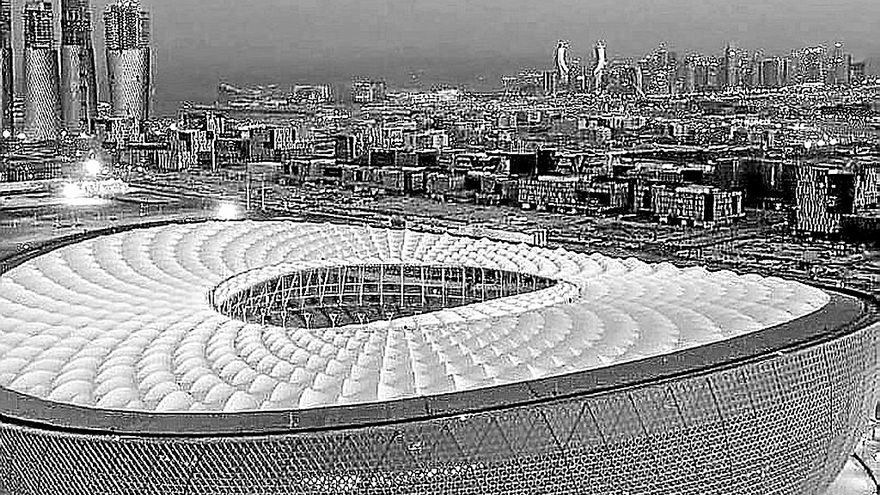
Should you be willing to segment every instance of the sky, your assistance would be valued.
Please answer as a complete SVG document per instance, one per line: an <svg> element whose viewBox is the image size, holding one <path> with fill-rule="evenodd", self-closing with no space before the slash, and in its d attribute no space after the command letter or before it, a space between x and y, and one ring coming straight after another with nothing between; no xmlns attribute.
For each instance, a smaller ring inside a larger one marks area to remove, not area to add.
<svg viewBox="0 0 880 495"><path fill-rule="evenodd" d="M427 78L455 82L474 82L481 73L494 81L501 72L513 72L520 66L550 65L557 39L570 39L574 55L589 58L590 48L597 39L606 39L611 55L641 56L662 41L676 51L719 52L728 41L746 48L764 48L768 53L785 52L800 46L843 40L856 59L880 55L880 0L168 0L143 0L144 6L153 14L157 100L212 99L219 79L237 83L340 82L355 74L385 76L392 80L413 71L424 70ZM93 8L100 13L109 0L93 0ZM24 0L16 0L19 13Z"/></svg>

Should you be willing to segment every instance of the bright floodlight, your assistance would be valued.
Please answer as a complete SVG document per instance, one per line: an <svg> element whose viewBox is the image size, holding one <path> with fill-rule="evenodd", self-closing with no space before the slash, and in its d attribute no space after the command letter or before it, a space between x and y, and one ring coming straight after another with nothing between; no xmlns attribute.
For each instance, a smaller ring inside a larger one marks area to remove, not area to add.
<svg viewBox="0 0 880 495"><path fill-rule="evenodd" d="M90 176L96 176L100 174L103 168L101 163L96 159L92 158L84 162L84 169L86 173Z"/></svg>
<svg viewBox="0 0 880 495"><path fill-rule="evenodd" d="M81 188L76 184L72 183L67 183L69 184L65 184L62 190L62 194L64 198L69 200L81 198L83 196L83 192Z"/></svg>
<svg viewBox="0 0 880 495"><path fill-rule="evenodd" d="M3 138L7 139L11 138L12 134L7 128L7 130L4 130L2 134Z"/></svg>
<svg viewBox="0 0 880 495"><path fill-rule="evenodd" d="M220 220L225 220L225 221L238 219L240 214L239 208L237 205L230 203L223 203L218 207L217 214L217 218Z"/></svg>

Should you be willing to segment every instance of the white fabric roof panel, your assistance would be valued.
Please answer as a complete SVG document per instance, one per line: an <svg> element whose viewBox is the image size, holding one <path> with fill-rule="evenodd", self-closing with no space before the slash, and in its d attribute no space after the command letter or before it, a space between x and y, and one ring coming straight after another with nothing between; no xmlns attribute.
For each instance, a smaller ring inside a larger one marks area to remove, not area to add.
<svg viewBox="0 0 880 495"><path fill-rule="evenodd" d="M0 386L51 401L97 408L163 412L238 412L252 410L287 410L365 403L462 391L595 369L721 341L791 321L819 310L829 302L829 295L818 289L785 280L645 263L529 246L363 227L275 222L216 223L161 226L88 240L31 260L0 277ZM464 265L518 271L558 280L560 284L537 292L395 320L331 329L287 329L243 323L218 314L209 306L207 294L225 281L216 296L223 297L261 281L299 269L380 262L435 265Z"/></svg>

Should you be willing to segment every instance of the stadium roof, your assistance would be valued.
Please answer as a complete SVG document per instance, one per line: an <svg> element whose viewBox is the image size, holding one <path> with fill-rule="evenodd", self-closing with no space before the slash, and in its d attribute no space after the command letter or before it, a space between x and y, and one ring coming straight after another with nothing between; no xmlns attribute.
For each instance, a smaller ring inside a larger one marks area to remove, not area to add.
<svg viewBox="0 0 880 495"><path fill-rule="evenodd" d="M332 406L372 403L477 390L610 367L733 339L790 322L824 309L832 297L820 289L780 279L676 267L482 240L349 226L268 222L169 225L95 238L52 251L16 267L0 277L0 387L51 402L107 410L183 413L307 410ZM560 281L552 287L537 292L385 322L331 329L287 329L246 323L214 312L208 296L216 287L247 271L371 263L475 266L532 274Z"/></svg>

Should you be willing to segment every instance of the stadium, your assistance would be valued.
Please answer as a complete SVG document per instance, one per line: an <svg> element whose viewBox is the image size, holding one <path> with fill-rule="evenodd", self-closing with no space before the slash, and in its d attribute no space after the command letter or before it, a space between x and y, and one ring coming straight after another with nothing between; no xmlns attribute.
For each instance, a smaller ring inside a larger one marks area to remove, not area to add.
<svg viewBox="0 0 880 495"><path fill-rule="evenodd" d="M863 435L876 401L878 306L869 296L772 278L688 268L461 237L343 225L244 221L153 224L62 239L30 250L7 262L0 277L0 493L23 494L272 494L537 493L654 494L823 494Z"/></svg>

